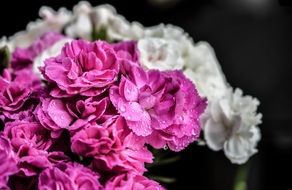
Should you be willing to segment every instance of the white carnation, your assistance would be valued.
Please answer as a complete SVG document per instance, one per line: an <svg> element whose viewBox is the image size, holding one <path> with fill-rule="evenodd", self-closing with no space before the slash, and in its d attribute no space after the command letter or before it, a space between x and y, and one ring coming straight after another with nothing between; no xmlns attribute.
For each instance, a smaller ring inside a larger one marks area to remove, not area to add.
<svg viewBox="0 0 292 190"><path fill-rule="evenodd" d="M136 22L130 23L122 16L117 13L114 7L107 5L102 5L93 7L87 2L81 2L73 8L73 15L70 24L66 27L65 31L67 35L73 38L81 38L89 40L92 40L92 34L100 32L101 30L105 30L106 34L107 40L111 41L120 40L139 39L143 34L143 29L142 25Z"/></svg>
<svg viewBox="0 0 292 190"><path fill-rule="evenodd" d="M156 38L144 38L138 41L138 48L140 55L140 61L143 66L149 69L169 70L174 69L183 69L184 63L184 61L182 53L177 47L177 42L172 40L168 40Z"/></svg>
<svg viewBox="0 0 292 190"><path fill-rule="evenodd" d="M128 22L124 17L120 15L116 12L115 8L109 5L102 5L94 8L92 12L92 21L94 29L97 32L101 30L101 29L105 29L108 40L112 41L119 40L134 40L138 39L142 37L144 32L143 27L140 23L136 22L131 22L133 23Z"/></svg>
<svg viewBox="0 0 292 190"><path fill-rule="evenodd" d="M226 93L228 85L225 78L224 74L212 48L207 42L199 42L192 47L191 56L190 60L185 67L184 73L196 86L200 94L201 95L207 97L209 101L215 101L220 98Z"/></svg>
<svg viewBox="0 0 292 190"><path fill-rule="evenodd" d="M146 37L150 37L160 39L164 39L162 40L168 41L173 44L175 44L177 50L175 50L181 52L179 53L184 62L184 66L190 64L191 60L192 49L194 45L192 38L189 37L187 33L185 33L183 29L179 27L171 25L167 25L162 24L155 26L146 28L144 36Z"/></svg>
<svg viewBox="0 0 292 190"><path fill-rule="evenodd" d="M230 88L224 97L217 101L209 102L207 109L203 116L202 122L204 131L204 135L207 145L213 150L217 151L223 149L225 154L230 160L232 163L241 164L245 163L249 158L251 156L257 152L256 148L257 144L260 139L260 132L257 125L261 123L261 114L256 113L259 102L258 100L249 96L243 96L241 90L237 89L233 92Z"/></svg>
<svg viewBox="0 0 292 190"><path fill-rule="evenodd" d="M191 52L191 48L193 45L193 41L188 36L181 28L170 25L165 25L161 24L156 26L146 28L142 38L138 39L138 49L140 53L140 61L143 66L149 69L170 70L174 69L178 69L182 70L185 66L189 64Z"/></svg>
<svg viewBox="0 0 292 190"><path fill-rule="evenodd" d="M93 29L91 20L90 15L92 11L92 7L91 6L88 2L83 1L73 7L73 16L72 16L70 24L66 27L65 32L67 36L74 38L80 38L90 40L91 38L92 31Z"/></svg>

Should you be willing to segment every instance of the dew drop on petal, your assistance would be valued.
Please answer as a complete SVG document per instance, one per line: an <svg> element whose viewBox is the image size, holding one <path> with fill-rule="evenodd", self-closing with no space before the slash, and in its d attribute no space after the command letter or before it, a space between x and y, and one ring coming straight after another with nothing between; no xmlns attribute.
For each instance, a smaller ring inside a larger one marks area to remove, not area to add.
<svg viewBox="0 0 292 190"><path fill-rule="evenodd" d="M197 134L195 130L193 129L191 133L192 133L193 136L196 136Z"/></svg>
<svg viewBox="0 0 292 190"><path fill-rule="evenodd" d="M168 150L168 146L166 145L164 145L163 149L166 150Z"/></svg>
<svg viewBox="0 0 292 190"><path fill-rule="evenodd" d="M127 109L123 106L121 106L120 109L121 112L125 112L126 110Z"/></svg>
<svg viewBox="0 0 292 190"><path fill-rule="evenodd" d="M181 121L184 121L184 117L182 115L177 118Z"/></svg>

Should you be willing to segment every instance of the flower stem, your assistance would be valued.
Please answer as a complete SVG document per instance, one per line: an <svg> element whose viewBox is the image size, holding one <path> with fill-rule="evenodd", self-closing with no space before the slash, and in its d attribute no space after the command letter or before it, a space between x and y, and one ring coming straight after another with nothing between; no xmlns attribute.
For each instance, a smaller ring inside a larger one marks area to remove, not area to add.
<svg viewBox="0 0 292 190"><path fill-rule="evenodd" d="M234 190L247 190L247 183L248 165L246 164L241 166L240 166L237 171L236 177L235 179Z"/></svg>

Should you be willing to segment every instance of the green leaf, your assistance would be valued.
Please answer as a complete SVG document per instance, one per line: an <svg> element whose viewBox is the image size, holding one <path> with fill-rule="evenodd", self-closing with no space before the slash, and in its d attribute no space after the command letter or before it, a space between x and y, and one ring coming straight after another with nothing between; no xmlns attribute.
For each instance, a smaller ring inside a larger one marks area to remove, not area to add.
<svg viewBox="0 0 292 190"><path fill-rule="evenodd" d="M8 68L10 60L10 52L8 47L6 46L2 47L0 49L0 70L1 74L2 72L5 68Z"/></svg>
<svg viewBox="0 0 292 190"><path fill-rule="evenodd" d="M176 179L174 178L161 176L149 175L148 177L153 180L164 183L168 184L173 183L177 182L176 181Z"/></svg>
<svg viewBox="0 0 292 190"><path fill-rule="evenodd" d="M148 168L159 166L171 164L176 162L180 160L180 156L174 156L172 157L159 159L155 159L155 161L151 164L148 165Z"/></svg>

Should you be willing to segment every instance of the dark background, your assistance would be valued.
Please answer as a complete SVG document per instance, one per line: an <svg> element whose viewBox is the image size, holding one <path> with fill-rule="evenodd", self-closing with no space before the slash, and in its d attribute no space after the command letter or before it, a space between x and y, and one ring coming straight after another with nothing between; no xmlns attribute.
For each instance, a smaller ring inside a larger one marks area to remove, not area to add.
<svg viewBox="0 0 292 190"><path fill-rule="evenodd" d="M272 0L177 0L173 4L155 5L146 0L117 0L105 1L97 0L90 2L94 5L109 3L116 7L118 12L131 21L138 21L147 26L155 25L161 23L169 23L180 26L193 37L196 42L202 40L207 41L214 47L217 57L230 84L234 87L240 87L245 93L257 97L262 102L258 110L263 113L263 122L260 126L262 133L262 139L259 145L259 153L252 157L249 163L248 190L264 190L268 189L285 190L292 189L292 180L291 176L292 168L292 88L291 82L292 76L292 9L290 1ZM207 148L193 145L186 150L182 152L183 158L176 164L159 169L158 173L177 178L177 182L168 186L170 189L229 190L233 188L233 182L236 174L237 166L230 163L222 152L213 152ZM39 0L11 1L0 2L0 35L10 35L25 28L28 21L36 19L41 5L47 5L56 9L62 5L70 9L79 1L73 0Z"/></svg>

